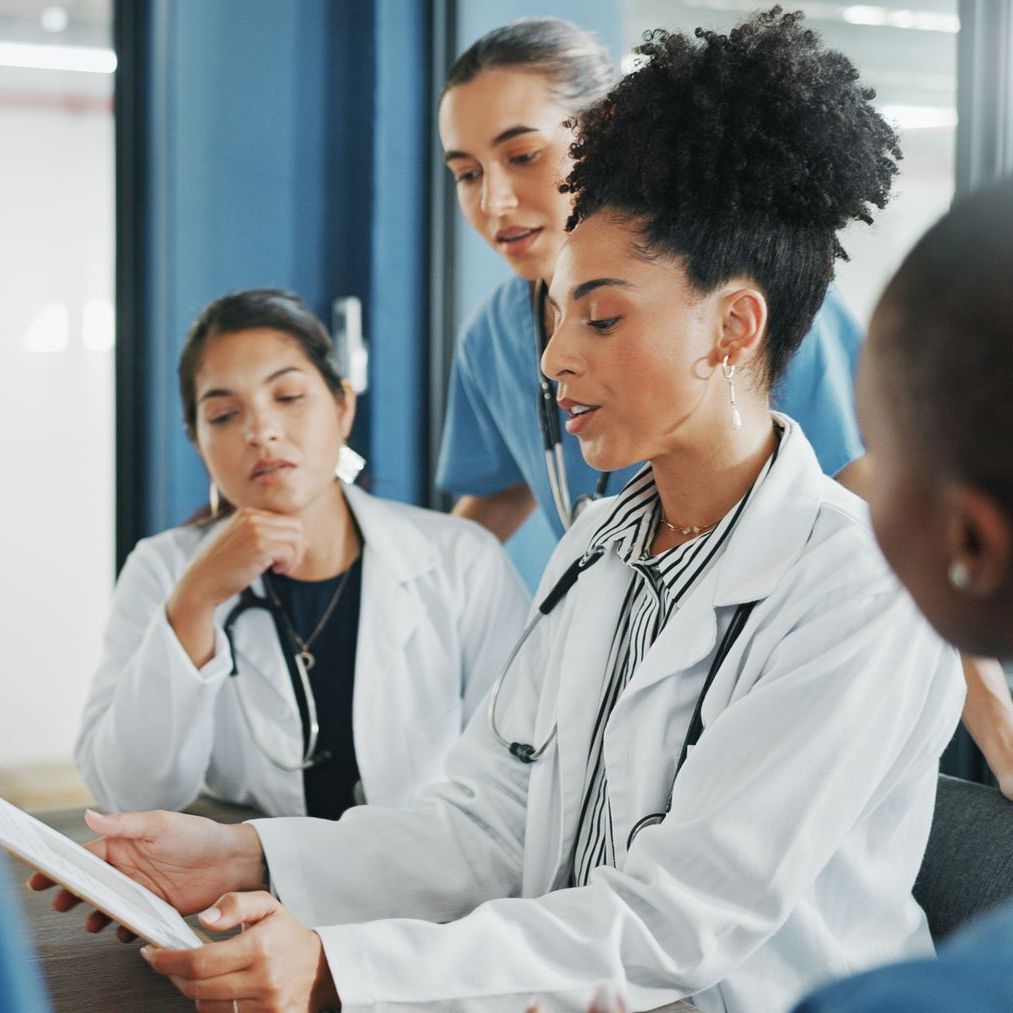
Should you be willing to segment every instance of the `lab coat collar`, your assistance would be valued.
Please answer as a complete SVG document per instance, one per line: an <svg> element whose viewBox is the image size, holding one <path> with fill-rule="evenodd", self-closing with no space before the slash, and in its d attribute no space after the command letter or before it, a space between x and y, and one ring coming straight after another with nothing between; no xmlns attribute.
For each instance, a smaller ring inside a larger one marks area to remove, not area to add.
<svg viewBox="0 0 1013 1013"><path fill-rule="evenodd" d="M814 452L797 423L784 415L772 413L784 428L777 460L738 522L714 570L713 608L763 600L772 592L794 561L800 557L813 529L824 494L825 479Z"/></svg>
<svg viewBox="0 0 1013 1013"><path fill-rule="evenodd" d="M420 605L407 586L418 576L432 569L439 562L435 548L399 506L374 497L353 486L343 483L343 491L364 539L363 585L360 610L360 633L356 667L356 707L360 706L360 684L372 681L358 678L359 671L368 671L376 662L375 654L383 654L384 664L393 665L397 653L410 637L421 619ZM237 632L236 647L241 668L257 672L279 695L289 713L296 713L296 700L289 681L283 650L274 629L273 621L265 610L255 610L243 618ZM238 595L220 606L218 620L222 621L238 600ZM262 580L258 578L251 586L258 597L267 594ZM370 688L363 694L369 704Z"/></svg>
<svg viewBox="0 0 1013 1013"><path fill-rule="evenodd" d="M369 552L371 565L380 564L397 584L404 584L435 567L438 562L436 549L419 528L410 522L400 506L372 496L355 486L343 482L342 487L349 507L358 524Z"/></svg>
<svg viewBox="0 0 1013 1013"><path fill-rule="evenodd" d="M822 499L823 476L815 455L798 426L785 416L777 416L785 429L776 461L739 518L720 557L669 620L635 672L613 713L629 705L638 693L677 672L688 670L715 651L717 632L716 608L730 606L766 599L801 553L811 534Z"/></svg>

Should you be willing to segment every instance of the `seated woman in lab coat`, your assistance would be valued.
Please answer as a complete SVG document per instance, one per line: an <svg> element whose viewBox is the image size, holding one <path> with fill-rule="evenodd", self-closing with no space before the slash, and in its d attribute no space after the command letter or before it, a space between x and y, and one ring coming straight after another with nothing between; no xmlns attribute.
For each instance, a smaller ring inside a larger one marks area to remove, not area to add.
<svg viewBox="0 0 1013 1013"><path fill-rule="evenodd" d="M522 623L528 598L496 540L473 523L370 496L337 476L355 411L355 394L336 371L330 336L302 300L289 293L266 290L230 294L208 306L193 326L181 356L179 372L185 425L212 478L212 516L141 541L125 564L76 748L76 765L100 804L113 808L183 808L204 788L224 800L256 806L267 814L337 817L358 798L393 805L407 804L429 783L443 779L443 760L491 683Z"/></svg>
<svg viewBox="0 0 1013 1013"><path fill-rule="evenodd" d="M97 854L151 883L181 911L200 911L208 928L247 925L244 935L189 951L147 952L151 965L209 1008L303 1008L522 1009L527 995L543 996L550 1009L586 1009L598 982L621 988L633 1009L650 1009L689 995L704 1010L779 1010L833 971L869 966L887 956L932 952L926 920L911 894L932 816L938 757L959 719L963 692L958 660L924 622L877 552L863 503L824 474L798 425L769 409L769 392L826 294L843 225L887 201L897 144L845 57L828 51L792 17L775 12L755 16L728 36L657 34L641 48L639 66L580 123L568 185L575 199L571 234L557 261L549 292L556 325L542 362L590 465L604 471L649 462L617 497L592 504L563 538L541 583L540 602L580 560L585 568L521 648L500 688L493 721L473 720L448 760L449 782L432 788L410 809L358 808L335 823L282 818L232 828L175 813L90 816Z"/></svg>

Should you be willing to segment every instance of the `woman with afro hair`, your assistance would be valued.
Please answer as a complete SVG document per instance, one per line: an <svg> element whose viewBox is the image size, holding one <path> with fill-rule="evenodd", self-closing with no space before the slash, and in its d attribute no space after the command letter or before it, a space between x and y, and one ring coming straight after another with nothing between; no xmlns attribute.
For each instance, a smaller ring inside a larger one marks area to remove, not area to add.
<svg viewBox="0 0 1013 1013"><path fill-rule="evenodd" d="M615 498L589 506L559 544L538 592L542 603L565 571L580 575L518 652L487 714L473 719L447 761L448 782L429 789L410 810L360 806L335 823L283 818L228 828L174 813L93 818L101 853L158 888L182 912L201 911L213 930L246 924L244 934L190 951L154 951L148 959L206 1007L305 1007L519 1010L532 994L554 1009L586 1009L598 982L621 989L633 1009L651 1009L689 995L701 1010L775 1012L834 975L933 949L925 918L911 894L932 818L938 757L958 721L963 691L957 656L929 629L878 553L861 502L824 474L798 425L769 409L769 392L825 296L844 223L886 203L897 145L845 57L826 50L800 20L774 8L724 35L655 33L639 51L640 65L580 122L568 187L575 199L572 228L549 287L557 325L542 361L589 464L607 470L648 462Z"/></svg>

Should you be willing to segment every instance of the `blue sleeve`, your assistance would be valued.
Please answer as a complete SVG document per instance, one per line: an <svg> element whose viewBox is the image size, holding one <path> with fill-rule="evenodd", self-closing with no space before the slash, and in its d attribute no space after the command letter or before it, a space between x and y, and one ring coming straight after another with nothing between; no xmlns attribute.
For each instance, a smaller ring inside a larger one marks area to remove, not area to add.
<svg viewBox="0 0 1013 1013"><path fill-rule="evenodd" d="M812 445L824 473L833 477L864 453L856 416L854 398L854 378L864 337L862 330L832 285L826 299L782 379L774 398L775 406L798 422Z"/></svg>
<svg viewBox="0 0 1013 1013"><path fill-rule="evenodd" d="M976 1013L1009 1013L1013 1008L1013 906L1008 906L955 935L940 951L939 958L903 962L839 981L816 992L796 1007L795 1013L952 1013L959 1010L972 1010Z"/></svg>
<svg viewBox="0 0 1013 1013"><path fill-rule="evenodd" d="M480 317L466 327L456 346L435 485L454 494L489 495L525 480L516 462L494 422L489 404L483 394L483 382L487 385L496 382L491 361L486 369L474 368L482 363L473 363L473 356L481 358L483 351L483 338L489 338Z"/></svg>
<svg viewBox="0 0 1013 1013"><path fill-rule="evenodd" d="M8 866L0 852L0 1009L7 1013L43 1013L49 1008L38 973L38 967L31 955L28 943L27 930L13 901L13 883Z"/></svg>

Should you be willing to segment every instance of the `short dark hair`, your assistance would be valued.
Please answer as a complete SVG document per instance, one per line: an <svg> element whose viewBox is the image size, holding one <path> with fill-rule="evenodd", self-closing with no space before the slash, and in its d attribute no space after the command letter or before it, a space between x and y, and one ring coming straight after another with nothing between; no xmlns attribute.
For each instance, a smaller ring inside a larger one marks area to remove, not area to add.
<svg viewBox="0 0 1013 1013"><path fill-rule="evenodd" d="M843 54L824 48L817 33L802 27L802 13L784 13L779 6L757 14L724 35L697 28L695 37L662 31L649 32L636 52L639 66L579 119L573 169L563 188L576 198L568 229L604 208L632 218L641 233L643 256L676 256L697 291L708 292L736 275L748 276L764 290L770 309L766 340L766 379L772 383L780 377L811 324L832 279L835 256L846 256L835 235L851 218L871 222L871 206L885 207L900 151L896 134L870 104L875 92L859 84L857 71Z"/></svg>
<svg viewBox="0 0 1013 1013"><path fill-rule="evenodd" d="M443 94L456 86L468 83L483 71L504 68L533 72L544 76L557 100L570 112L575 113L601 98L614 83L615 74L607 52L592 34L566 20L547 18L524 18L498 27L485 34L457 58L448 75Z"/></svg>
<svg viewBox="0 0 1013 1013"><path fill-rule="evenodd" d="M332 340L326 328L302 299L294 293L271 289L242 290L223 296L206 306L191 326L179 359L178 374L185 428L191 440L195 439L197 406L196 401L196 375L200 368L205 348L209 340L219 335L260 328L270 328L284 333L296 340L305 355L318 371L331 391L340 397L342 393L342 379L337 368Z"/></svg>
<svg viewBox="0 0 1013 1013"><path fill-rule="evenodd" d="M901 411L921 450L931 454L944 473L988 492L1013 517L1013 345L1013 178L989 186L956 203L915 245L885 290L872 320L873 344L890 372L892 388L898 392Z"/></svg>

